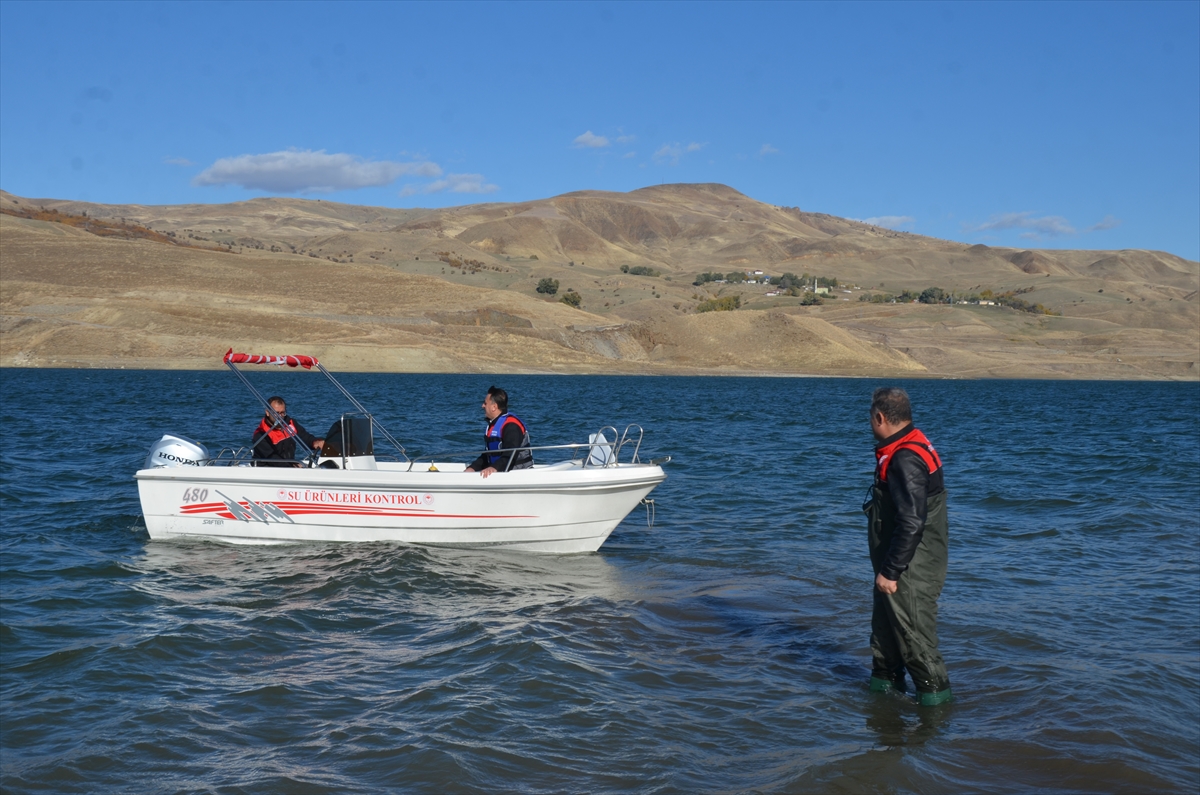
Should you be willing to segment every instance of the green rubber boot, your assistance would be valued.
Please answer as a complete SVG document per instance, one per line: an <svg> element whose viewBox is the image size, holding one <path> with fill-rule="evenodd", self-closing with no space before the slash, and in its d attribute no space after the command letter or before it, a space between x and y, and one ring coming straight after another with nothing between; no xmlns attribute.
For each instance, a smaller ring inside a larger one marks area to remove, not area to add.
<svg viewBox="0 0 1200 795"><path fill-rule="evenodd" d="M902 683L899 685L892 680L874 676L870 676L869 688L870 692L888 692L893 691L903 693L904 689Z"/></svg>
<svg viewBox="0 0 1200 795"><path fill-rule="evenodd" d="M918 693L918 704L921 706L935 706L953 701L952 689L948 688L937 692L924 692Z"/></svg>

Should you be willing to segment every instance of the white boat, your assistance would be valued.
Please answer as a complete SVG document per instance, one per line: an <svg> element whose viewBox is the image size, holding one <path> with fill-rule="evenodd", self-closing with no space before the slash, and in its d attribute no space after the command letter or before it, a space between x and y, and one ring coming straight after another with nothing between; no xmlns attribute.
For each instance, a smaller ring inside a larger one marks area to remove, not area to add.
<svg viewBox="0 0 1200 795"><path fill-rule="evenodd" d="M181 436L165 435L151 449L143 469L136 473L143 514L150 539L203 538L243 544L314 542L396 542L435 546L509 549L543 553L595 552L624 518L644 500L650 513L654 504L645 497L666 478L660 464L670 460L639 461L642 428L631 424L621 435L611 425L589 436L589 442L531 448L536 460L557 454L562 460L484 477L453 461L409 458L405 450L321 364L311 357L228 354L224 361L282 426L287 426L234 364L243 363L317 367L358 409L336 421L319 454L295 439L309 456L297 466L256 466L248 449L224 449L212 457L204 446ZM392 461L375 454L374 438L377 433L397 449ZM477 452L463 451L461 458L474 458Z"/></svg>

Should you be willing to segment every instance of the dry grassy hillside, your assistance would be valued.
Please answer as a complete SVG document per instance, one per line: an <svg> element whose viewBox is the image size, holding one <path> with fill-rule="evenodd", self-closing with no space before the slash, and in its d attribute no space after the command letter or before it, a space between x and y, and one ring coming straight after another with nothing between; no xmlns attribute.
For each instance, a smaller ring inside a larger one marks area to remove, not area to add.
<svg viewBox="0 0 1200 795"><path fill-rule="evenodd" d="M855 221L764 204L722 185L667 185L618 194L585 190L535 202L482 204L439 210L396 210L273 197L226 205L137 206L26 199L0 193L0 366L212 367L227 347L314 352L341 369L450 371L729 372L1058 377L1197 378L1200 355L1200 265L1162 252L1019 250L966 245L878 228ZM837 278L839 286L817 307L763 284L693 283L699 273L747 271ZM927 289L1019 295L1017 305L1042 304L1053 316L997 306L872 303L859 298ZM697 312L713 297L741 301L735 312ZM556 297L535 291L544 277L559 281ZM570 289L582 298L578 309L556 300ZM101 235L100 227L134 232Z"/></svg>

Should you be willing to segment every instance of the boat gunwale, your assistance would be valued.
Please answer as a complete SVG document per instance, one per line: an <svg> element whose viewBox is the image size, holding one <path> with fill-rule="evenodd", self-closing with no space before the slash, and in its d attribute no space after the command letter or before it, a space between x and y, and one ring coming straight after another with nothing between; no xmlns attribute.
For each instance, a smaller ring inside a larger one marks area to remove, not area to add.
<svg viewBox="0 0 1200 795"><path fill-rule="evenodd" d="M239 484L261 486L333 489L361 488L389 490L419 489L423 491L494 492L519 491L523 492L581 490L624 488L647 483L659 484L667 478L660 464L638 463L591 469L517 470L484 478L473 472L369 470L325 470L298 468L208 467L165 467L138 470L133 476L138 482L155 483L186 482ZM539 475L536 480L528 475Z"/></svg>

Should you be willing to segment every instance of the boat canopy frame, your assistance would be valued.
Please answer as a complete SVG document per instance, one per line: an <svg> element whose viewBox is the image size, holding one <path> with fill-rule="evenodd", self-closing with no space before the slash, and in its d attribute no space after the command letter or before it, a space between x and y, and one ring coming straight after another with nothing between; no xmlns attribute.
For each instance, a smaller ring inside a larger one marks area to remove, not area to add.
<svg viewBox="0 0 1200 795"><path fill-rule="evenodd" d="M238 367L236 363L265 364L311 369L315 368L324 375L357 411L341 415L343 419L350 414L364 416L370 421L372 431L376 430L393 446L408 465L406 471L413 471L414 465L463 456L476 457L483 454L498 455L496 450L460 450L439 452L414 458L409 456L405 448L314 356L272 356L236 353L231 348L225 355L223 361L264 408L267 414L282 428L288 428L285 420ZM571 451L573 463L583 454L582 468L603 468L619 466L620 454L630 445L634 446L626 465L640 463L639 454L645 431L639 424L629 424L620 434L614 425L603 426L584 443L532 446L512 449L531 451ZM205 461L205 465L236 465L253 458L253 446L233 448L222 448L217 455ZM288 433L306 452L306 459L314 466L320 456L300 438ZM510 471L515 456L510 456L504 471ZM650 464L667 463L669 457L652 460Z"/></svg>
<svg viewBox="0 0 1200 795"><path fill-rule="evenodd" d="M322 365L315 357L301 356L270 356L236 353L231 348L225 355L223 361L245 386L262 404L270 417L284 429L288 428L283 416L276 411L262 394L237 367L235 363L269 364L277 366L302 367L306 369L317 368L354 407L358 413L367 417L371 422L373 429L378 429L380 433L399 453L405 461L412 462L403 445ZM211 460L239 460L246 456L243 452L247 448L227 449L221 450L216 458ZM288 433L303 449L307 458L316 458L315 452L298 435ZM231 458L222 458L228 449Z"/></svg>

